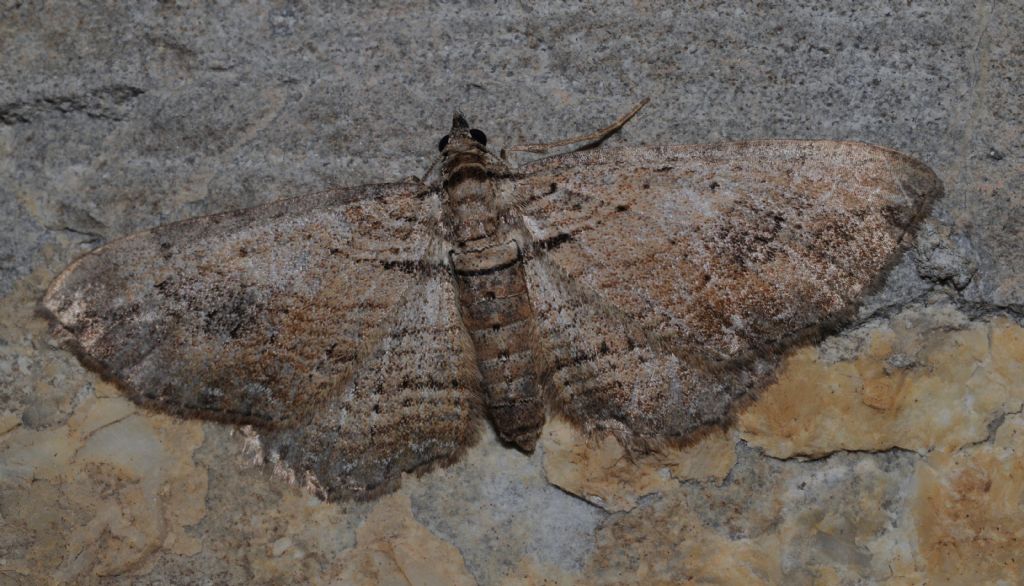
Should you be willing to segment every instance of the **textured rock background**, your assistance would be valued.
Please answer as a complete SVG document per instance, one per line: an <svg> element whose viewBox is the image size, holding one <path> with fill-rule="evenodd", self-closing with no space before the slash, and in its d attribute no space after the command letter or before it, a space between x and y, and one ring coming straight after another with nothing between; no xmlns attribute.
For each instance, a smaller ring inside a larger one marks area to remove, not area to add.
<svg viewBox="0 0 1024 586"><path fill-rule="evenodd" d="M165 584L194 583L441 584L702 583L1019 583L1024 580L1024 329L1024 7L1018 2L799 2L759 5L746 2L500 8L496 5L437 6L427 3L360 9L297 2L104 4L0 2L0 477L0 584ZM457 105L497 144L564 137L603 126L645 94L654 102L613 141L648 144L772 137L859 139L913 152L936 170L948 189L912 250L851 327L818 345L794 352L776 384L740 414L735 424L688 448L628 463L614 443L588 442L552 423L533 458L500 447L490 434L457 465L407 482L400 493L373 503L324 504L247 462L244 437L232 428L143 413L53 345L33 308L50 279L74 257L108 239L176 219L254 204L330 186L393 180L425 171Z"/></svg>

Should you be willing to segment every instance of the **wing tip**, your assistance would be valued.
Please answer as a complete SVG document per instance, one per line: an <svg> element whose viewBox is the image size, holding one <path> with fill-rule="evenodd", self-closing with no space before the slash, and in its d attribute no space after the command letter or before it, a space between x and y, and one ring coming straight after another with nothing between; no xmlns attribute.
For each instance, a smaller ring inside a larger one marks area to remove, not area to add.
<svg viewBox="0 0 1024 586"><path fill-rule="evenodd" d="M939 199L944 193L944 187L943 183L934 170L921 160L914 156L892 148L875 144L851 141L846 144L870 148L886 155L890 160L904 176L902 182L904 188L909 186L914 188L915 195L924 199Z"/></svg>
<svg viewBox="0 0 1024 586"><path fill-rule="evenodd" d="M912 236L923 219L929 215L934 204L945 195L945 187L938 175L930 166L914 156L892 148L874 144L854 141L845 141L841 144L856 148L874 151L884 156L891 167L893 188L909 199L903 219L896 223L907 231Z"/></svg>
<svg viewBox="0 0 1024 586"><path fill-rule="evenodd" d="M905 239L911 239L917 232L923 220L930 215L934 206L945 194L944 184L935 171L925 163L909 155L896 151L892 151L894 157L900 166L899 172L894 178L901 193L910 199L911 203L909 212L904 228L906 232Z"/></svg>
<svg viewBox="0 0 1024 586"><path fill-rule="evenodd" d="M86 263L99 259L98 255L113 244L132 237L133 235L121 239L106 243L77 257L54 277L40 300L39 305L55 319L59 319L68 288L68 282L81 275Z"/></svg>

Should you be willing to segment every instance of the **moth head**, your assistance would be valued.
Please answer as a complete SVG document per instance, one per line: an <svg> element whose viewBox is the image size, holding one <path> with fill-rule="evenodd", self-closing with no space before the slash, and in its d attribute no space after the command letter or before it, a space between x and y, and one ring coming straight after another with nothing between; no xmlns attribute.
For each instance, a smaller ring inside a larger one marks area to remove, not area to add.
<svg viewBox="0 0 1024 586"><path fill-rule="evenodd" d="M486 136L482 131L470 127L464 116L461 112L456 111L453 116L453 120L450 133L441 138L438 144L439 151L443 154L448 150L464 152L474 150L483 150L486 146L487 140Z"/></svg>

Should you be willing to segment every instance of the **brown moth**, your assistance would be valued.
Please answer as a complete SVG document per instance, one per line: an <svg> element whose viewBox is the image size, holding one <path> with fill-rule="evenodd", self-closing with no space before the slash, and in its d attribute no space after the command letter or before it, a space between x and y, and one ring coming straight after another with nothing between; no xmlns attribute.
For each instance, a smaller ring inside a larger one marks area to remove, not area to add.
<svg viewBox="0 0 1024 586"><path fill-rule="evenodd" d="M894 261L930 202L943 193L940 179L923 163L887 148L852 142L785 140L593 150L549 157L515 168L487 149L485 136L457 113L441 146L439 182L413 181L337 189L251 208L171 223L110 242L78 259L55 280L42 301L61 339L89 366L118 384L135 402L167 413L253 426L265 452L331 499L368 498L396 489L402 474L451 463L475 442L486 417L503 441L531 453L548 416L561 415L588 433L613 433L630 451L684 441L700 428L723 420L737 399L768 384L784 351L843 321ZM607 137L647 101L605 130L578 139L514 148L529 151Z"/></svg>

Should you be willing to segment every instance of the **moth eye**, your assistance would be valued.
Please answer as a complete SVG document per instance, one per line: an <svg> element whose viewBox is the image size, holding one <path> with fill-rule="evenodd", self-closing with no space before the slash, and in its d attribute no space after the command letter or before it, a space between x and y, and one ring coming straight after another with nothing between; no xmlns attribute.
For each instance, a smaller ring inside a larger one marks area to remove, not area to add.
<svg viewBox="0 0 1024 586"><path fill-rule="evenodd" d="M472 139L481 144L481 146L486 146L487 140L486 135L481 131L477 129L470 129L470 135Z"/></svg>
<svg viewBox="0 0 1024 586"><path fill-rule="evenodd" d="M442 152L447 145L449 141L449 135L445 135L445 136L441 138L438 145L438 150Z"/></svg>

